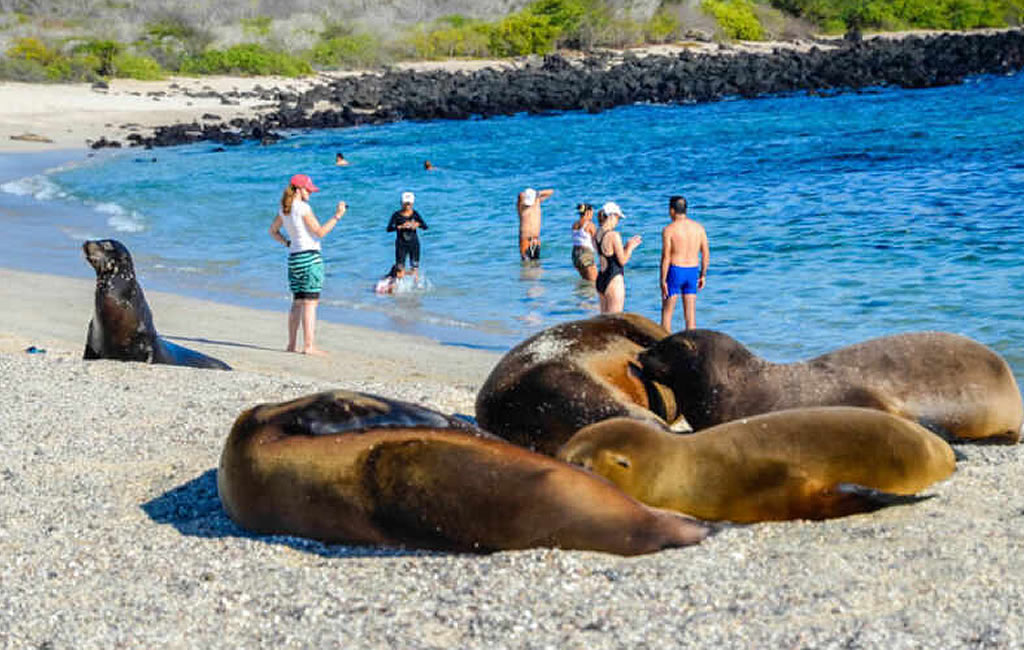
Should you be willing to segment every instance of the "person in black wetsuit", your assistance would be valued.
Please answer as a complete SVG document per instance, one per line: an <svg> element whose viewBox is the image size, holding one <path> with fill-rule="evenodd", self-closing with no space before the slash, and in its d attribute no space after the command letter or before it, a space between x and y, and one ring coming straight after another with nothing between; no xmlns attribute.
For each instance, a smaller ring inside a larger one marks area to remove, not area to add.
<svg viewBox="0 0 1024 650"><path fill-rule="evenodd" d="M387 227L387 232L396 232L395 253L395 265L405 266L405 259L409 257L409 265L405 268L410 268L417 282L420 256L420 245L417 233L417 228L428 229L427 225L421 216L413 208L415 197L412 192L404 192L401 196L401 208L392 214Z"/></svg>
<svg viewBox="0 0 1024 650"><path fill-rule="evenodd" d="M620 219L625 217L616 203L607 202L598 213L600 226L594 240L601 260L601 269L597 276L595 286L599 294L601 313L618 313L623 311L625 298L624 266L629 260L633 252L642 241L640 235L633 235L624 246L621 236L615 229Z"/></svg>

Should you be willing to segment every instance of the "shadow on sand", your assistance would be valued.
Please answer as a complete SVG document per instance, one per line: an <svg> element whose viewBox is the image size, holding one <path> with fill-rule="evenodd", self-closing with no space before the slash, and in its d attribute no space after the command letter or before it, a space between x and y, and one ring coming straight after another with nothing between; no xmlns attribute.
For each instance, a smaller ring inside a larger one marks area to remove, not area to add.
<svg viewBox="0 0 1024 650"><path fill-rule="evenodd" d="M313 540L285 535L257 535L240 528L228 517L219 500L217 486L216 469L210 469L193 479L141 505L141 509L156 523L173 525L182 535L206 538L223 538L232 537L253 539L272 544L280 544L296 550L330 558L402 557L438 555L436 552L397 548L337 545L327 544Z"/></svg>
<svg viewBox="0 0 1024 650"><path fill-rule="evenodd" d="M283 349L277 349L251 344L230 341L216 340L198 337L191 337L160 334L164 338L176 342L184 342L199 343L223 346L243 348L276 352L283 352Z"/></svg>

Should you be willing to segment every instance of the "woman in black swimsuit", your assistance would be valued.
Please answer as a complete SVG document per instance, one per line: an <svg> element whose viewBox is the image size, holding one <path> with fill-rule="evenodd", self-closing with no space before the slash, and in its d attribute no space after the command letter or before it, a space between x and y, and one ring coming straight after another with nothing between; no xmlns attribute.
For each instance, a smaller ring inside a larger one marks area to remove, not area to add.
<svg viewBox="0 0 1024 650"><path fill-rule="evenodd" d="M599 294L601 313L618 313L623 311L625 299L624 266L629 260L633 252L643 240L639 235L632 236L624 246L621 237L615 229L620 219L625 217L618 205L612 202L607 202L598 214L600 227L595 238L601 260L601 270L597 277L595 286Z"/></svg>

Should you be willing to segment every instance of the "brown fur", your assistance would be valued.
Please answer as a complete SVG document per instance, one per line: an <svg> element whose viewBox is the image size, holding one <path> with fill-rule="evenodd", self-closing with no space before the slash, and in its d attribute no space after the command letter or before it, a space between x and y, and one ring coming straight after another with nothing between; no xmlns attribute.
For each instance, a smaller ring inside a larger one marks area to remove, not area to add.
<svg viewBox="0 0 1024 650"><path fill-rule="evenodd" d="M636 359L642 350L669 334L657 324L636 314L604 315L560 324L544 330L515 347L500 360L479 391L476 402L476 416L480 426L507 440L550 456L581 427L610 417L625 416L671 422L678 419L674 396L668 388L641 379L637 372Z"/></svg>
<svg viewBox="0 0 1024 650"><path fill-rule="evenodd" d="M923 332L888 336L845 347L804 362L777 364L761 359L728 335L710 330L695 330L671 335L639 356L645 378L670 386L686 419L697 430L751 415L792 408L835 405L860 406L882 410L915 421L950 440L1017 443L1024 418L1024 405L1011 369L998 353L964 336L939 332Z"/></svg>
<svg viewBox="0 0 1024 650"><path fill-rule="evenodd" d="M559 458L588 469L612 481L630 495L651 506L672 509L701 519L746 522L797 519L823 519L873 510L915 494L935 482L946 478L956 469L953 450L938 437L913 422L874 410L848 407L821 407L777 412L723 424L691 435L677 435L642 421L618 418L591 425L578 432L559 452Z"/></svg>
<svg viewBox="0 0 1024 650"><path fill-rule="evenodd" d="M679 515L651 510L603 480L577 468L501 441L454 419L414 405L342 391L251 409L239 416L225 445L218 474L218 487L225 510L238 525L258 533L299 535L329 542L388 545L475 552L542 547L594 550L630 556L698 542L707 531Z"/></svg>

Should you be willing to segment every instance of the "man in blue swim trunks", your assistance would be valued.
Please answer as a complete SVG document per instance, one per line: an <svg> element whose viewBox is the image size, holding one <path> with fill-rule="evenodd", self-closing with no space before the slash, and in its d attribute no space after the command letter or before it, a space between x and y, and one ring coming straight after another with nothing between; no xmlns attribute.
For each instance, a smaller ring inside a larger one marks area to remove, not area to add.
<svg viewBox="0 0 1024 650"><path fill-rule="evenodd" d="M663 229L660 279L662 300L661 324L664 329L671 332L671 324L677 297L682 294L686 329L696 329L695 307L697 291L704 288L709 259L709 245L704 227L687 216L687 202L685 198L677 195L669 198L669 212L672 222Z"/></svg>

